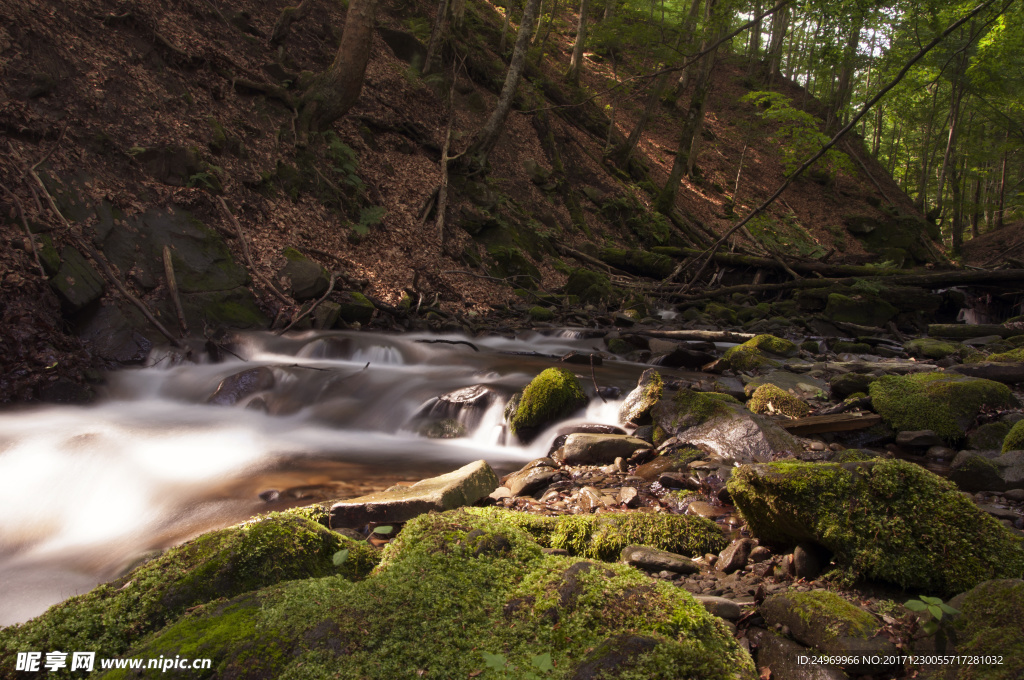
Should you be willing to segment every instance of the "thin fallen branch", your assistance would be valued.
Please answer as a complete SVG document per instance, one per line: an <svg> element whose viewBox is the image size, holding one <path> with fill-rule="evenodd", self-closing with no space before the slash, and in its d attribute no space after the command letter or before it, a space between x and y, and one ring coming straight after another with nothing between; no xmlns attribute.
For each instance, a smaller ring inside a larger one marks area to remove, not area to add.
<svg viewBox="0 0 1024 680"><path fill-rule="evenodd" d="M242 248L243 254L253 275L258 279L283 302L288 305L292 305L293 301L282 293L267 279L262 275L256 267L251 255L246 237L243 229L239 221L231 212L226 202L222 196L217 198L223 210L234 226Z"/></svg>
<svg viewBox="0 0 1024 680"><path fill-rule="evenodd" d="M0 187L9 195L10 195L16 206L34 258L40 274L45 279L46 273L40 259L34 236L28 224L23 206L16 194L15 194L2 183L0 183Z"/></svg>
<svg viewBox="0 0 1024 680"><path fill-rule="evenodd" d="M169 292L176 312L183 337L189 336L189 331L182 304L180 299L169 246L165 245L162 252L162 256L165 274Z"/></svg>
<svg viewBox="0 0 1024 680"><path fill-rule="evenodd" d="M595 389L595 393L600 397L603 403L607 403L607 401L602 394L596 380L596 374L594 360L594 354L591 352L589 356L592 380Z"/></svg>
<svg viewBox="0 0 1024 680"><path fill-rule="evenodd" d="M287 326L276 333L278 336L282 335L296 325L300 321L312 313L318 305L326 299L333 291L336 280L336 275L332 273L327 291L319 298L306 310L294 318Z"/></svg>

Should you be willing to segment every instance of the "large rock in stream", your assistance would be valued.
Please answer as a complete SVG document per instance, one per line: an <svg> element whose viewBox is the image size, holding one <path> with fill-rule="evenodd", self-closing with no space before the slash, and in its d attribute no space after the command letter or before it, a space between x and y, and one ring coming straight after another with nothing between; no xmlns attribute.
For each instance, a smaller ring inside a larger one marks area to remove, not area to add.
<svg viewBox="0 0 1024 680"><path fill-rule="evenodd" d="M521 393L513 397L506 408L505 414L511 432L525 442L532 440L546 426L570 414L586 405L587 399L576 377L571 371L557 368L550 368L543 371L534 378Z"/></svg>
<svg viewBox="0 0 1024 680"><path fill-rule="evenodd" d="M753 535L767 543L790 546L809 540L832 551L835 563L851 576L884 581L906 588L918 588L948 596L967 589L986 579L1020 576L1024 571L1024 542L962 495L954 484L914 464L897 460L877 460L842 464L785 462L744 466L735 471L726 487Z"/></svg>
<svg viewBox="0 0 1024 680"><path fill-rule="evenodd" d="M333 676L387 679L413 677L445 679L474 677L486 669L483 652L505 656L510 677L524 677L533 657L550 653L558 678L635 677L669 680L686 677L708 680L752 680L757 676L750 656L737 644L725 622L713 616L684 590L654 580L624 564L604 564L546 554L528 532L495 518L500 514L459 511L423 515L410 522L387 549L385 558L372 577L357 584L339 575L295 581L206 605L133 646L131 655L150 657L213 656L216 677L316 678ZM167 672L167 677L195 677L192 670Z"/></svg>
<svg viewBox="0 0 1024 680"><path fill-rule="evenodd" d="M768 417L750 413L732 397L717 393L702 393L684 389L677 392L671 399L664 398L652 409L655 422L668 435L675 436L682 442L698 447L723 460L742 463L765 462L788 456L803 449L798 441Z"/></svg>

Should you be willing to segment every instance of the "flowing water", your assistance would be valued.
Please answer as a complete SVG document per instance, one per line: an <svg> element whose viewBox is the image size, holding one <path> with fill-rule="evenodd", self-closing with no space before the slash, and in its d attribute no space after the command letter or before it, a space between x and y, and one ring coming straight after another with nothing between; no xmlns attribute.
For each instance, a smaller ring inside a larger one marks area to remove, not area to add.
<svg viewBox="0 0 1024 680"><path fill-rule="evenodd" d="M506 442L501 416L507 398L566 351L594 352L600 344L584 331L563 331L550 335L523 333L514 338L320 332L281 337L263 333L237 337L223 363L181 362L165 352L148 367L111 373L101 399L91 407L47 407L0 413L0 626L26 620L49 606L121 574L149 552L172 546L200 533L236 523L256 513L358 495L396 482L442 473L483 457L501 474L545 453L561 428L580 423L616 424L620 400L592 398L586 411L549 429L528 447ZM645 366L611 361L600 367L560 364L575 371L593 397L595 383L628 392ZM441 417L457 419L466 435L456 439L432 439L421 435L424 425ZM257 393L216 392L222 380L248 370ZM437 400L440 395L475 386L476 407L468 408Z"/></svg>

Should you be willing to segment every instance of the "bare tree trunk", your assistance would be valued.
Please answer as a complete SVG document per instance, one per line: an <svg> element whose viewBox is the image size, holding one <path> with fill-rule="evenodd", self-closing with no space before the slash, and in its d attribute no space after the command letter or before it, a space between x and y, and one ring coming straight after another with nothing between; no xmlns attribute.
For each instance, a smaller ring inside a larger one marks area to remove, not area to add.
<svg viewBox="0 0 1024 680"><path fill-rule="evenodd" d="M606 21L612 18L615 8L616 0L605 0L605 4L603 18Z"/></svg>
<svg viewBox="0 0 1024 680"><path fill-rule="evenodd" d="M429 40L422 70L422 74L426 75L433 72L436 66L435 61L439 61L438 56L448 12L449 0L440 0L434 23Z"/></svg>
<svg viewBox="0 0 1024 680"><path fill-rule="evenodd" d="M590 0L581 0L579 20L578 24L576 37L570 62L569 68L566 74L567 80L573 84L578 84L587 32L587 25Z"/></svg>
<svg viewBox="0 0 1024 680"><path fill-rule="evenodd" d="M767 57L768 63L768 81L770 87L778 73L780 69L782 48L788 25L790 8L787 5L783 10L773 15L771 35Z"/></svg>
<svg viewBox="0 0 1024 680"><path fill-rule="evenodd" d="M1001 230L1004 226L1004 211L1008 153L1005 147L1005 143L1008 142L1009 134L1009 130L1007 130L1004 142L1004 149L1002 158L1000 179L998 193L997 209L994 219L994 230Z"/></svg>
<svg viewBox="0 0 1024 680"><path fill-rule="evenodd" d="M753 67L760 55L760 42L762 27L762 22L759 18L750 30L749 42L747 49L747 55L750 67ZM760 16L762 8L762 0L755 0L754 9L754 16Z"/></svg>
<svg viewBox="0 0 1024 680"><path fill-rule="evenodd" d="M478 133L474 141L464 155L465 163L471 171L482 171L486 166L487 158L497 141L513 102L516 90L526 63L526 57L540 0L527 0L506 78L495 109L484 126Z"/></svg>
<svg viewBox="0 0 1024 680"><path fill-rule="evenodd" d="M880 148L882 127L883 127L883 107L879 106L876 112L873 134L872 151L872 155L877 159Z"/></svg>
<svg viewBox="0 0 1024 680"><path fill-rule="evenodd" d="M960 107L964 91L954 82L954 90L951 94L951 102L949 126L949 134L947 140L947 145L939 175L936 204L934 211L939 217L942 214L946 176L955 148L960 116Z"/></svg>
<svg viewBox="0 0 1024 680"><path fill-rule="evenodd" d="M673 208L679 185L683 175L692 171L693 162L691 158L695 138L699 136L711 84L711 70L717 49L713 49L702 57L700 70L681 131L676 155L668 180L655 201L655 209L664 214L669 214ZM717 0L707 0L706 11L709 27L715 23Z"/></svg>
<svg viewBox="0 0 1024 680"><path fill-rule="evenodd" d="M836 91L829 107L826 125L826 133L831 135L840 125L842 111L848 104L852 94L856 51L859 44L861 30L864 20L864 13L858 13L853 20L844 50Z"/></svg>
<svg viewBox="0 0 1024 680"><path fill-rule="evenodd" d="M461 29L463 25L464 21L466 5L466 0L452 0L452 24L455 29Z"/></svg>
<svg viewBox="0 0 1024 680"><path fill-rule="evenodd" d="M980 236L979 225L979 221L981 209L982 177L979 175L975 180L974 194L971 209L971 219L972 237L976 238Z"/></svg>
<svg viewBox="0 0 1024 680"><path fill-rule="evenodd" d="M506 8L501 37L499 44L498 51L499 55L503 55L506 47L508 31L510 23L510 19L513 9L513 5L511 0L509 0Z"/></svg>
<svg viewBox="0 0 1024 680"><path fill-rule="evenodd" d="M691 47L694 43L694 34L696 26L696 22L701 2L701 0L692 0L688 13L682 27L681 36L685 35L686 47ZM676 84L674 98L678 99L688 86L691 75L697 67L695 63L688 68L683 70Z"/></svg>
<svg viewBox="0 0 1024 680"><path fill-rule="evenodd" d="M926 127L925 132L921 155L921 170L918 183L917 195L914 204L922 213L927 212L927 185L928 173L931 156L931 138L935 117L937 110L937 103L938 86L936 85L933 90L932 106Z"/></svg>
<svg viewBox="0 0 1024 680"><path fill-rule="evenodd" d="M369 57L374 27L375 0L350 0L340 45L335 58L328 70L318 75L304 94L301 101L297 127L301 136L310 131L323 131L344 114L356 103L360 94Z"/></svg>

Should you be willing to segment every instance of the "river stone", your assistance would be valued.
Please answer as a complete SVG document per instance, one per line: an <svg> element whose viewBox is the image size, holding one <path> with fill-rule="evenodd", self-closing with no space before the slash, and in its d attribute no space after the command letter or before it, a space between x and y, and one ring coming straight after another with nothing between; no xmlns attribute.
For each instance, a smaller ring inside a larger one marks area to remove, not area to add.
<svg viewBox="0 0 1024 680"><path fill-rule="evenodd" d="M982 425L968 435L967 444L967 449L982 450L998 450L1002 448L1004 440L1011 429L1010 423L996 421Z"/></svg>
<svg viewBox="0 0 1024 680"><path fill-rule="evenodd" d="M562 448L551 455L560 465L603 465L611 463L618 457L629 458L636 450L650 448L649 444L641 439L627 435L614 435L578 433L568 435Z"/></svg>
<svg viewBox="0 0 1024 680"><path fill-rule="evenodd" d="M750 628L747 632L747 637L757 645L757 664L759 668L768 668L771 672L771 677L783 680L848 680L848 676L838 667L807 663L801 663L801 658L813 656L814 652L773 632L759 628Z"/></svg>
<svg viewBox="0 0 1024 680"><path fill-rule="evenodd" d="M765 462L791 456L804 449L797 440L769 417L750 413L738 405L726 404L726 411L701 424L680 432L676 435L680 440L695 446L725 461L743 464L755 462Z"/></svg>
<svg viewBox="0 0 1024 680"><path fill-rule="evenodd" d="M720 618L732 621L738 620L742 616L741 606L737 603L727 598L715 596L695 595L694 598L699 602L712 614Z"/></svg>
<svg viewBox="0 0 1024 680"><path fill-rule="evenodd" d="M717 570L727 574L730 574L745 567L747 563L751 550L754 544L752 540L748 538L741 538L733 542L721 552L715 566Z"/></svg>
<svg viewBox="0 0 1024 680"><path fill-rule="evenodd" d="M929 447L942 445L944 440L932 430L918 430L916 431L902 431L897 434L896 440L896 444L904 446L921 447Z"/></svg>
<svg viewBox="0 0 1024 680"><path fill-rule="evenodd" d="M564 418L573 412L585 406L587 399L575 375L570 371L559 368L548 368L537 375L524 389L510 400L505 409L505 417L509 424L509 430L523 442L528 442L537 436L542 429L554 421Z"/></svg>
<svg viewBox="0 0 1024 680"><path fill-rule="evenodd" d="M57 273L50 279L50 283L60 298L63 307L70 313L76 313L102 296L104 291L104 281L92 266L82 255L78 250L70 246L65 246L61 252L61 261Z"/></svg>
<svg viewBox="0 0 1024 680"><path fill-rule="evenodd" d="M645 424L651 420L650 411L662 396L663 390L663 383L661 375L653 369L647 369L641 374L636 387L628 394L620 408L619 415L620 423L633 422L639 425Z"/></svg>
<svg viewBox="0 0 1024 680"><path fill-rule="evenodd" d="M591 513L604 506L603 494L599 490L592 486L584 486L579 491L577 495L577 501L581 510L586 513Z"/></svg>
<svg viewBox="0 0 1024 680"><path fill-rule="evenodd" d="M830 591L819 590L802 593L791 592L769 596L758 608L768 624L786 626L795 640L828 655L842 655L860 658L861 663L845 665L847 671L857 674L880 672L891 666L884 663L884 656L896 654L896 647L888 638L881 634L879 622L870 614ZM877 655L883 658L877 666L866 662L866 657Z"/></svg>
<svg viewBox="0 0 1024 680"><path fill-rule="evenodd" d="M692 370L698 370L707 364L715 361L716 357L713 353L688 348L682 346L678 346L668 353L658 356L651 360L651 364L673 368L682 368Z"/></svg>
<svg viewBox="0 0 1024 680"><path fill-rule="evenodd" d="M1005 453L998 451L960 451L953 460L948 478L962 489L969 492L988 491L1005 491L1016 488L1024 488L1024 451L1012 451Z"/></svg>
<svg viewBox="0 0 1024 680"><path fill-rule="evenodd" d="M704 453L695 449L681 449L666 452L653 460L637 467L633 474L647 482L656 481L662 474L669 473L683 472L689 469L688 465L695 460L704 457Z"/></svg>
<svg viewBox="0 0 1024 680"><path fill-rule="evenodd" d="M340 308L339 314L342 321L350 324L357 323L361 325L366 325L371 321L375 310L373 303L363 294L355 291L348 291L341 294L339 306Z"/></svg>
<svg viewBox="0 0 1024 680"><path fill-rule="evenodd" d="M312 313L313 321L313 328L318 330L329 329L333 328L340 317L340 306L339 304L326 300L319 303Z"/></svg>
<svg viewBox="0 0 1024 680"><path fill-rule="evenodd" d="M326 292L329 284L329 274L322 266L310 260L297 250L289 247L284 249L283 254L286 259L286 263L276 274L285 291L289 292L298 302L320 297Z"/></svg>
<svg viewBox="0 0 1024 680"><path fill-rule="evenodd" d="M765 384L772 384L795 395L799 399L823 398L828 390L828 384L821 379L780 370L776 370L748 380L744 386L744 392L747 397L751 396L757 388Z"/></svg>
<svg viewBox="0 0 1024 680"><path fill-rule="evenodd" d="M796 578L802 578L809 581L816 579L821 572L821 566L817 554L817 550L815 546L805 543L798 544L793 552L792 565L793 573Z"/></svg>
<svg viewBox="0 0 1024 680"><path fill-rule="evenodd" d="M270 368L264 366L239 372L221 380L213 394L207 399L207 403L225 406L231 406L258 392L270 389L274 386L275 380L273 372Z"/></svg>
<svg viewBox="0 0 1024 680"><path fill-rule="evenodd" d="M692 501L687 508L687 513L704 517L711 519L715 519L719 517L723 517L729 514L729 510L703 501Z"/></svg>
<svg viewBox="0 0 1024 680"><path fill-rule="evenodd" d="M358 528L372 522L379 523L404 522L424 513L432 511L441 512L466 505L470 505L492 493L499 485L497 477L486 461L478 460L448 474L422 480L408 487L397 486L384 491L337 503L332 506L330 513L330 527Z"/></svg>
<svg viewBox="0 0 1024 680"><path fill-rule="evenodd" d="M878 379L878 376L868 374L851 372L837 375L832 378L829 383L830 392L833 398L840 399L844 399L855 393L867 393L869 387L874 381Z"/></svg>
<svg viewBox="0 0 1024 680"><path fill-rule="evenodd" d="M628 508L635 507L639 501L639 492L635 487L625 486L619 489L617 498L618 502Z"/></svg>
<svg viewBox="0 0 1024 680"><path fill-rule="evenodd" d="M692 574L700 571L699 565L688 558L677 554L645 546L629 545L624 548L620 556L620 561L649 572L658 572L663 570L683 574Z"/></svg>

